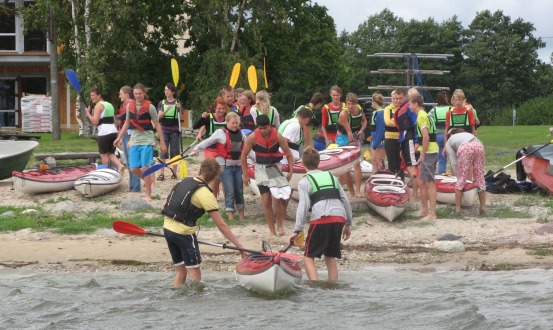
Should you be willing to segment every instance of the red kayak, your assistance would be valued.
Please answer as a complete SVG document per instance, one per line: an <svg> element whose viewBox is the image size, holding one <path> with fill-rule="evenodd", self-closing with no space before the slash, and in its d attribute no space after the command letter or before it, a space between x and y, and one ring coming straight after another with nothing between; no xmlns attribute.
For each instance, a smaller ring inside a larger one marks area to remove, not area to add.
<svg viewBox="0 0 553 330"><path fill-rule="evenodd" d="M552 163L553 159L553 145L549 145L537 151L537 149L543 146L530 146L526 148L527 153L526 157L522 159L524 170L530 180L538 186L548 191L549 194L553 194L553 167Z"/></svg>
<svg viewBox="0 0 553 330"><path fill-rule="evenodd" d="M320 154L320 163L318 169L324 171L330 171L334 176L339 177L351 171L351 170L355 164L361 161L362 154L359 142L354 144L340 147L328 149L319 152ZM307 172L301 158L293 164L293 174L289 183L292 189L297 190L298 183L305 174ZM282 165L282 172L289 172L289 165Z"/></svg>
<svg viewBox="0 0 553 330"><path fill-rule="evenodd" d="M263 255L253 254L239 261L236 267L236 272L239 283L248 289L264 293L274 293L280 291L290 290L294 285L300 285L302 277L302 272L300 264L295 260L289 259L285 257L281 257L277 252L273 255Z"/></svg>
<svg viewBox="0 0 553 330"><path fill-rule="evenodd" d="M437 201L441 203L455 205L455 186L457 182L457 178L454 176L449 176L435 175L435 182L437 193ZM461 205L464 206L472 206L477 198L477 191L478 185L474 182L468 181L463 190L463 197Z"/></svg>
<svg viewBox="0 0 553 330"><path fill-rule="evenodd" d="M392 221L404 212L405 208L408 204L410 199L409 187L400 179L394 175L389 173L377 173L370 176L365 185L365 193L368 205L374 210L389 221Z"/></svg>
<svg viewBox="0 0 553 330"><path fill-rule="evenodd" d="M96 165L92 164L91 165L75 166L67 166L59 167L43 170L32 170L23 172L15 171L12 174L14 178L13 181L13 187L18 191L29 194L33 194L55 192L73 189L76 180L85 174L96 169Z"/></svg>

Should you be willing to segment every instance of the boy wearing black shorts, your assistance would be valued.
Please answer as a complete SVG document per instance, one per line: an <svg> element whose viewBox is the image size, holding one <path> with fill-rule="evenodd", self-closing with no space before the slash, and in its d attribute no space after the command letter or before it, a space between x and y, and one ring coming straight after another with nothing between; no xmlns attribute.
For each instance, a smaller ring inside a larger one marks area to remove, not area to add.
<svg viewBox="0 0 553 330"><path fill-rule="evenodd" d="M333 176L330 172L317 170L320 160L319 153L314 149L310 148L304 151L302 158L308 173L298 182L299 203L297 209L295 231L289 238L290 242L294 241L303 228L308 212L311 211L309 231L306 240L304 263L309 280L317 280L318 276L314 258L324 257L328 272L328 279L334 281L338 280L338 272L336 258L341 258L340 239L348 240L351 235L352 212L350 204L337 178Z"/></svg>

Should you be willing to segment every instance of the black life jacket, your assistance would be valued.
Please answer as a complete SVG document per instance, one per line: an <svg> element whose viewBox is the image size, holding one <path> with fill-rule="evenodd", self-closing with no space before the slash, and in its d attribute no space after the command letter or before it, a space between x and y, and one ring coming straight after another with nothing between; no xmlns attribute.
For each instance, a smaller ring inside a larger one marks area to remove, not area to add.
<svg viewBox="0 0 553 330"><path fill-rule="evenodd" d="M218 156L221 156L226 159L236 160L240 159L241 154L243 147L243 139L241 131L239 129L235 132L230 131L226 127L221 129L226 133L226 140L225 144L219 143L217 145L217 152Z"/></svg>
<svg viewBox="0 0 553 330"><path fill-rule="evenodd" d="M206 182L202 181L198 181L192 177L187 177L176 184L167 198L166 205L161 213L164 215L180 222L187 226L192 227L196 226L197 220L204 214L206 210L197 207L191 203L192 194L202 187L206 187L211 190Z"/></svg>
<svg viewBox="0 0 553 330"><path fill-rule="evenodd" d="M171 107L171 108L160 120L161 125L168 127L175 127L179 125L179 114L178 103L175 99L174 104L166 104L166 100L162 100L162 111L165 111L166 109Z"/></svg>
<svg viewBox="0 0 553 330"><path fill-rule="evenodd" d="M241 117L241 121L244 129L248 129L252 131L254 131L256 127L256 125L252 115L251 114L251 110L252 106L251 105L247 111L244 107L240 108L239 112Z"/></svg>

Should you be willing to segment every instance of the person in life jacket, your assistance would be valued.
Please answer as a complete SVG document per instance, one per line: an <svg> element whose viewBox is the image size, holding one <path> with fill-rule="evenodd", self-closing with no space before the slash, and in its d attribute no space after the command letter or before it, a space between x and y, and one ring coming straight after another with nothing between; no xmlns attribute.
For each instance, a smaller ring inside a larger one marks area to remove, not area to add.
<svg viewBox="0 0 553 330"><path fill-rule="evenodd" d="M399 131L399 141L402 159L405 165L405 171L407 172L408 176L414 179L416 174L416 170L418 149L418 137L416 127L417 116L409 107L409 97L420 94L416 88L410 88L407 93L408 97L406 100L394 114L394 120ZM411 194L413 200L418 200L417 180L412 180L412 185Z"/></svg>
<svg viewBox="0 0 553 330"><path fill-rule="evenodd" d="M400 106L406 102L406 92L404 88L399 88L391 92L392 103L387 106L384 109L385 135L384 146L386 157L388 161L388 170L393 173L403 175L400 173L401 165L401 154L399 140L399 130L396 125L394 118L394 114L400 107Z"/></svg>
<svg viewBox="0 0 553 330"><path fill-rule="evenodd" d="M446 173L447 167L447 157L443 152L445 144L445 138L446 116L448 111L452 109L452 107L449 102L447 94L444 90L437 93L437 105L432 109L428 112L428 116L434 119L436 127L436 141L439 147L438 162L438 166L437 173L440 174Z"/></svg>
<svg viewBox="0 0 553 330"><path fill-rule="evenodd" d="M330 90L331 102L323 106L321 110L321 126L313 140L313 145L315 149L320 151L325 149L330 144L336 142L336 136L337 132L336 125L338 121L338 116L341 110L342 110L347 106L341 102L342 92L341 88L337 86L332 86Z"/></svg>
<svg viewBox="0 0 553 330"><path fill-rule="evenodd" d="M115 123L115 111L112 104L103 100L101 90L98 88L93 88L90 92L90 98L93 104L95 103L93 116L89 105L86 109L86 115L90 122L98 128L98 139L97 139L100 157L103 165L108 166L111 161L120 173L124 172L125 167L119 160L115 154L115 150L114 141L116 140L118 133Z"/></svg>
<svg viewBox="0 0 553 330"><path fill-rule="evenodd" d="M261 195L266 219L269 229L271 235L276 235L277 231L280 236L284 235L283 220L285 212L282 201L289 198L282 197L280 201L275 199L274 203L277 222L277 230L275 231L273 212L273 203L272 194L291 189L287 183L292 178L293 172L293 167L289 166L289 172L285 178L278 165L283 156L286 156L289 164L293 164L293 158L285 138L279 134L276 128L272 127L268 116L260 114L257 118L257 129L249 135L244 145L240 159L242 168L243 183L250 186L250 178L247 171L248 167L247 160L250 151L254 151L256 160L255 169L255 178Z"/></svg>
<svg viewBox="0 0 553 330"><path fill-rule="evenodd" d="M324 254L324 258L328 272L328 280L338 281L338 270L336 258L341 259L341 239L348 240L351 235L352 213L351 206L337 178L327 171L321 171L317 169L320 162L320 155L316 150L309 148L304 151L302 159L308 173L299 181L298 186L299 201L296 214L294 233L289 236L289 242L293 243L297 238L298 234L302 232L309 212L311 211L308 234L306 240L304 258L305 269L309 280L316 281L318 277L314 258L321 258Z"/></svg>
<svg viewBox="0 0 553 330"><path fill-rule="evenodd" d="M360 141L364 130L367 125L367 121L365 116L361 109L358 106L358 98L356 94L351 92L346 95L346 107L340 112L337 125L336 124L338 133L336 139L337 146L343 146L355 141ZM354 174L355 188L353 184L351 174L348 172L343 175L343 177L348 187L351 197L363 198L363 194L361 193L362 173L360 162L356 162L354 166Z"/></svg>
<svg viewBox="0 0 553 330"><path fill-rule="evenodd" d="M239 108L238 107L234 102L235 102L235 92L233 87L229 85L225 85L221 91L220 93L222 98L225 100L228 109L233 112L238 113Z"/></svg>
<svg viewBox="0 0 553 330"><path fill-rule="evenodd" d="M421 200L422 205L420 214L421 220L436 220L436 203L437 193L435 183L435 178L436 166L438 159L439 147L436 141L436 126L432 117L428 116L423 107L424 102L421 94L415 94L410 97L410 108L417 116L416 124L422 141L419 147L420 155L418 164L417 177Z"/></svg>
<svg viewBox="0 0 553 330"><path fill-rule="evenodd" d="M177 288L184 284L187 278L191 281L201 281L201 271L200 267L202 260L196 233L199 229L197 221L203 214L207 213L223 236L231 242L238 248L244 248L220 215L218 208L217 201L210 190L208 184L219 175L220 167L215 159L206 159L201 163L199 175L195 177L188 177L177 183L172 189L168 196L162 212L164 216L164 222L163 226L164 234L175 269L175 277L173 283L173 288ZM247 253L241 252L242 257L246 257Z"/></svg>
<svg viewBox="0 0 553 330"><path fill-rule="evenodd" d="M278 131L287 141L294 160L294 161L300 158L300 153L305 147L305 135L304 137L305 128L309 128L308 123L311 121L313 113L309 108L304 107L300 107L294 118L284 121L279 127ZM286 220L293 220L294 218L288 215L287 210L289 199L284 203L285 217ZM283 158L281 161L282 164L288 164L287 158ZM278 150L282 152L282 148Z"/></svg>
<svg viewBox="0 0 553 330"><path fill-rule="evenodd" d="M476 136L476 124L474 112L472 106L467 107L466 100L464 92L460 89L456 89L453 94L451 100L453 108L448 111L446 115L445 131L447 132L452 128L460 128L467 132L472 134ZM444 138L444 144L447 144L447 134ZM447 152L443 149L442 153L444 156Z"/></svg>
<svg viewBox="0 0 553 330"><path fill-rule="evenodd" d="M164 140L168 145L169 153L162 153L160 157L162 161L172 158L180 154L181 146L181 127L180 120L183 114L182 104L175 98L177 90L173 83L166 83L164 91L166 98L157 105L158 115L164 136ZM173 165L173 173L170 179L177 179L176 173L178 173L177 167L179 162L175 162ZM157 179L163 182L164 178L164 167Z"/></svg>
<svg viewBox="0 0 553 330"><path fill-rule="evenodd" d="M303 127L304 143L304 148L312 145L311 131L312 127L320 127L321 119L321 112L316 110L320 110L324 103L324 94L318 92L313 95L308 104L299 106L293 113L292 117L294 118L298 114L301 109L307 109L311 111L312 115L310 120L307 125Z"/></svg>
<svg viewBox="0 0 553 330"><path fill-rule="evenodd" d="M159 149L164 154L167 150L158 118L155 106L149 101L145 99L146 95L146 87L142 84L138 83L133 87L134 100L128 103L126 113L126 120L117 138L114 142L114 145L119 144L130 126L133 126L129 143L130 144L129 155L129 165L134 174L141 178L143 172L148 169L153 158L153 151L156 141L154 134L154 129L158 134L160 140ZM152 186L153 180L151 174L143 178L145 182L146 201L152 201Z"/></svg>
<svg viewBox="0 0 553 330"><path fill-rule="evenodd" d="M377 173L382 168L384 168L384 160L386 156L384 148L384 143L385 129L386 125L384 121L384 98L382 94L373 92L371 105L374 109L370 124L371 134L372 163L373 169L373 173Z"/></svg>
<svg viewBox="0 0 553 330"><path fill-rule="evenodd" d="M255 130L256 126L251 113L251 109L256 102L255 100L255 96L251 90L245 90L238 98L239 110L238 112L241 118L242 128L247 129L251 131Z"/></svg>
<svg viewBox="0 0 553 330"><path fill-rule="evenodd" d="M205 139L211 136L218 129L226 127L226 123L225 121L228 108L226 103L222 97L217 97L214 103L215 109L215 113L203 113L201 117L193 125L193 129L203 128L205 133L199 140ZM204 153L204 158L213 158L217 157L217 147L213 144L205 148ZM215 178L211 184L211 187L217 199L218 196L220 183L219 178Z"/></svg>
<svg viewBox="0 0 553 330"><path fill-rule="evenodd" d="M132 88L128 86L122 86L119 92L119 97L121 101L121 105L119 109L118 114L116 118L118 121L118 130L120 131L124 124L126 119L126 109L130 101L131 103L131 96L133 92ZM129 172L129 192L140 192L141 186L140 178L131 171L127 171ZM122 140L121 147L123 151L125 157L126 163L125 165L130 168L129 161L129 147L128 145L130 138L131 129L129 127L128 133L122 136Z"/></svg>
<svg viewBox="0 0 553 330"><path fill-rule="evenodd" d="M226 127L218 129L209 137L194 147L193 152L197 153L203 150L209 146L215 146L218 154L215 158L222 170L219 176L219 180L223 185L225 200L225 211L230 220L234 219L235 212L238 211L240 221L244 219L244 200L242 178L242 171L240 162L240 158L246 137L240 128L240 118L237 113L229 112L226 116Z"/></svg>
<svg viewBox="0 0 553 330"><path fill-rule="evenodd" d="M269 117L271 127L279 128L281 121L279 113L275 107L271 106L270 101L270 95L264 90L263 90L256 93L255 98L256 96L256 103L251 109L250 113L257 126L257 117L263 114Z"/></svg>

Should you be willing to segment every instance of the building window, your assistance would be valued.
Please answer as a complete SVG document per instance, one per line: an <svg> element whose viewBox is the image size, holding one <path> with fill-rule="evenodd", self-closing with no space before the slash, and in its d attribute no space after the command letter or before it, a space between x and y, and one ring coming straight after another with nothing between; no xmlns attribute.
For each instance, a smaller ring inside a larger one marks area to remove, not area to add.
<svg viewBox="0 0 553 330"><path fill-rule="evenodd" d="M16 51L16 30L15 7L15 3L8 3L4 4L2 9L0 9L0 51Z"/></svg>

